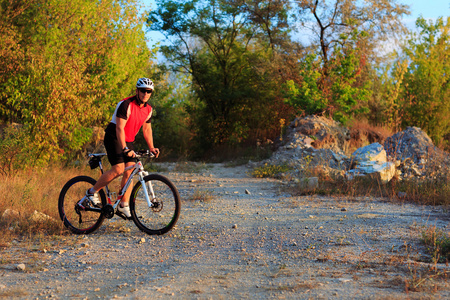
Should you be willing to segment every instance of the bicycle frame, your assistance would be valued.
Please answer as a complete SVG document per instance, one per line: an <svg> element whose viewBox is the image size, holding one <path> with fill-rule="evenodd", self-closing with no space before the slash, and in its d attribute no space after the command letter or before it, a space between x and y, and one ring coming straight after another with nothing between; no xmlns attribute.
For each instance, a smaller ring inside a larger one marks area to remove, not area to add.
<svg viewBox="0 0 450 300"><path fill-rule="evenodd" d="M114 204L111 196L115 193L110 191L107 184L105 187L107 198L108 204L112 205L115 210L120 203L123 196L131 184L134 176L138 175L138 179L142 186L144 192L145 198L149 207L153 206L152 200L155 199L153 188L150 181L147 186L145 183L144 178L149 173L145 171L141 161L138 159L139 157L137 156L137 162L133 165L125 168L121 175L118 176L123 175L127 171L133 169L124 186L120 190ZM103 174L103 167L100 159L99 161L99 167L102 174ZM151 195L151 199L150 199L148 191L150 190ZM101 154L97 156L102 156L106 154ZM94 156L96 155L91 154L88 156Z"/></svg>

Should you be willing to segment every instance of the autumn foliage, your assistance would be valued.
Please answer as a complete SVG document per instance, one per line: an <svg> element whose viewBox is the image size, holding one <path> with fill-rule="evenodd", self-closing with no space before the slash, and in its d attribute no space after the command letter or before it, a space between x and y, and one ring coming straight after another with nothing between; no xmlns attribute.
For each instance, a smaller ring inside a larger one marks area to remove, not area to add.
<svg viewBox="0 0 450 300"><path fill-rule="evenodd" d="M408 7L392 0L380 1L360 1L350 0L316 1L257 0L247 1L188 1L158 0L153 11L143 11L139 0L107 1L75 0L0 0L0 120L2 124L0 145L3 150L0 172L7 174L21 165L44 164L54 160L69 162L84 152L92 137L94 127L104 127L119 100L131 95L137 78L147 76L153 78L157 86L151 102L155 110L153 121L155 141L167 156L178 156L204 158L218 149L266 144L283 135L282 119L287 124L297 115L320 114L348 124L362 120L397 131L407 126L418 126L424 129L436 143L445 146L450 135L448 88L449 22L440 18L435 22L417 19L417 32L408 32L402 22L402 16L408 13ZM149 49L145 35L147 29L162 32L169 40L158 48L163 59L155 64L156 49ZM380 50L382 45L391 44L394 51L389 54ZM301 35L309 32L308 41Z"/></svg>

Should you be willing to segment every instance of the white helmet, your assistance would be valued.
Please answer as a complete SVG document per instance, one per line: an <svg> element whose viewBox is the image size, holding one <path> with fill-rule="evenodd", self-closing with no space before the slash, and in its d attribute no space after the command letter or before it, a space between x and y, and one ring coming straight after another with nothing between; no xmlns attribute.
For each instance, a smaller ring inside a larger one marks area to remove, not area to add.
<svg viewBox="0 0 450 300"><path fill-rule="evenodd" d="M139 78L136 85L136 88L142 88L154 90L154 86L153 81L147 78Z"/></svg>

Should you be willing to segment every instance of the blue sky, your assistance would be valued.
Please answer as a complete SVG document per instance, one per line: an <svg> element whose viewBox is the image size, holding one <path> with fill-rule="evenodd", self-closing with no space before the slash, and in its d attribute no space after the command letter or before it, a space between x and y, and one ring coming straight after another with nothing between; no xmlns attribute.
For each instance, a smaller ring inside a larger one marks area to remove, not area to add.
<svg viewBox="0 0 450 300"><path fill-rule="evenodd" d="M410 5L411 15L404 17L404 24L408 26L411 29L415 28L415 22L420 15L426 19L431 19L435 20L439 17L443 17L445 18L450 16L450 0L398 0L395 2ZM164 38L160 33L155 32L151 32L146 34L149 39L149 45L153 45ZM156 8L155 0L141 0L144 5L148 8Z"/></svg>
<svg viewBox="0 0 450 300"><path fill-rule="evenodd" d="M444 17L450 16L450 0L410 0L408 1L400 1L398 2L410 5L411 11L412 11L412 15L418 17L421 13L424 18L436 18L441 16Z"/></svg>
<svg viewBox="0 0 450 300"><path fill-rule="evenodd" d="M446 17L450 16L450 0L398 0L398 2L409 5L411 11L411 15L405 17L405 22L410 28L410 23L413 29L415 21L420 15L426 19L431 19L435 20L439 17Z"/></svg>

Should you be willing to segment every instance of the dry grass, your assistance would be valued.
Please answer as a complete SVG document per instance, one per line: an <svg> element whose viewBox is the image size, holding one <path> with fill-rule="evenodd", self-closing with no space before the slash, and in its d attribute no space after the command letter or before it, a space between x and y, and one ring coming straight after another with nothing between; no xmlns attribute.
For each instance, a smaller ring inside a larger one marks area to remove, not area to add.
<svg viewBox="0 0 450 300"><path fill-rule="evenodd" d="M409 271L409 275L405 279L405 291L434 293L441 289L442 287L441 281L447 281L449 273L448 271L437 271L429 268L425 268L417 265L417 262L408 266Z"/></svg>
<svg viewBox="0 0 450 300"><path fill-rule="evenodd" d="M85 174L96 178L99 176L98 172L92 171L88 167L72 168L65 168L58 166L50 166L45 168L29 170L21 170L16 172L10 176L0 176L0 190L6 191L0 200L0 247L5 247L13 239L19 236L24 237L37 237L41 235L54 235L65 234L66 231L60 219L58 211L58 200L60 191L64 184L71 178L78 175ZM32 222L30 218L35 211L42 213L50 217L47 221ZM14 210L14 215L8 218L1 218L6 210Z"/></svg>
<svg viewBox="0 0 450 300"><path fill-rule="evenodd" d="M330 195L343 195L351 197L363 196L370 197L380 197L389 199L392 201L415 203L421 205L441 205L446 206L450 205L450 198L447 197L450 193L450 173L445 176L448 179L431 179L427 181L409 180L399 180L395 178L387 184L382 184L378 178L364 177L358 177L351 181L340 179L336 179L328 178L324 180L319 180L319 186L317 189L308 191L308 194ZM300 188L294 188L297 194L303 194L304 190Z"/></svg>
<svg viewBox="0 0 450 300"><path fill-rule="evenodd" d="M319 184L317 188L313 189L305 189L301 184L291 185L290 192L294 195L313 195L313 194L329 196L341 195L349 197L359 197L364 196L369 197L385 197L393 199L396 198L396 191L392 184L383 185L377 178L365 177L357 177L351 181L347 180L343 177L333 177L314 171L310 171L314 176L319 177Z"/></svg>
<svg viewBox="0 0 450 300"><path fill-rule="evenodd" d="M306 189L303 184L299 183L291 185L290 192L294 195L310 195L314 194L327 196L340 195L351 197L359 197L361 196L386 198L394 201L407 202L422 205L439 205L446 206L450 205L450 199L448 196L450 193L450 168L441 166L443 165L438 163L435 170L431 165L427 170L431 175L424 178L415 177L408 179L401 179L395 176L388 184L383 184L377 174L357 177L352 180L347 180L344 174L346 172L332 169L326 167L326 161L323 164L306 168L301 171L301 177L305 178L314 177L318 177L319 181L318 187L311 189ZM251 174L255 177L262 177L257 174L262 173L262 167ZM272 173L265 171L265 177L277 177L273 171ZM284 177L289 180L289 174ZM275 170L275 166L270 167Z"/></svg>
<svg viewBox="0 0 450 300"><path fill-rule="evenodd" d="M378 142L382 145L386 138L393 135L394 133L391 129L385 126L377 126L369 124L369 122L362 120L355 120L349 125L351 140L349 146L349 153L350 153L359 148L368 145L372 143Z"/></svg>
<svg viewBox="0 0 450 300"><path fill-rule="evenodd" d="M190 201L194 201L209 202L213 200L216 196L214 195L214 191L209 190L205 189L206 190L198 189L199 188L195 189L193 193L187 200Z"/></svg>

